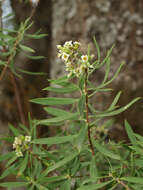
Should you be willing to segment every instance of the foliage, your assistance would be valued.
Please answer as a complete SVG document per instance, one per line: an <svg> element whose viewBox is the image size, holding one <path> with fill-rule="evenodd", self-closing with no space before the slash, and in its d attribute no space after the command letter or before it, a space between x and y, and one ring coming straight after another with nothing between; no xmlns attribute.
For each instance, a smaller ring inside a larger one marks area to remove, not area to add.
<svg viewBox="0 0 143 190"><path fill-rule="evenodd" d="M0 156L0 162L5 162L5 170L0 177L1 180L12 174L16 177L16 181L10 182L1 182L0 187L5 187L10 190L15 187L19 187L23 186L30 190L86 190L107 189L109 190L118 188L127 190L136 189L140 190L143 189L143 183L142 179L143 175L143 155L142 151L143 145L143 137L133 132L131 127L127 121L125 121L125 127L131 144L117 143L111 141L107 142L104 140L107 134L105 119L106 118L119 114L127 109L133 104L141 98L136 98L123 107L118 107L117 103L122 92L117 93L110 106L105 111L98 111L93 104L93 100L97 92L107 92L111 90L108 86L117 76L123 65L122 63L113 77L109 80L110 64L110 57L113 47L108 51L105 59L101 60L100 55L100 50L94 37L94 42L97 50L98 58L94 61L94 56L90 54L89 49L87 54L83 53L80 48L82 45L78 42L67 42L62 46L58 44L58 55L64 61L68 74L62 78L49 80L51 85L45 88L44 90L59 94L63 97L52 97L36 98L31 100L32 103L43 105L45 111L52 117L41 120L31 119L29 113L29 127L22 124L17 128L9 123L9 128L13 135L9 137L7 136L0 139L9 142L13 145L13 151ZM29 37L36 39L45 36L38 33L31 35L25 33L31 25L28 18L20 27L17 31L0 32L2 50L1 57L1 65L5 68L9 68L11 72L17 75L18 68L14 64L14 59L18 51L24 51L26 56L36 59L43 58L41 57L32 56L26 53L34 53L34 50L28 47L23 44L24 39ZM49 127L47 126L58 127L56 136L52 137L39 138L37 132L38 127ZM95 71L106 65L105 74L102 83L96 87L90 79L90 75L94 75ZM104 132L103 137L99 134ZM3 69L0 76L2 77ZM63 128L66 124L66 129Z"/></svg>

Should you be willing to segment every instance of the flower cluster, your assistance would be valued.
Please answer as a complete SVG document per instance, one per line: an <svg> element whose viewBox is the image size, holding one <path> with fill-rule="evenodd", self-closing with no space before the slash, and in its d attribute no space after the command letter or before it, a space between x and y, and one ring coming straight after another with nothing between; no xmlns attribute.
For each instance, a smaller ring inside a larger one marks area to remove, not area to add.
<svg viewBox="0 0 143 190"><path fill-rule="evenodd" d="M29 148L29 144L31 140L31 136L26 136L20 135L17 137L15 137L13 145L13 149L15 149L16 154L18 157L22 157L23 155L23 151L27 150Z"/></svg>
<svg viewBox="0 0 143 190"><path fill-rule="evenodd" d="M85 69L93 69L93 67L90 63L92 56L84 55L83 56L80 50L80 48L81 44L79 42L75 41L76 42L68 41L62 46L63 45L57 45L58 51L58 57L62 59L64 61L67 73L68 72L69 72L68 77L69 77L73 74L77 76L78 77L82 74L84 73Z"/></svg>

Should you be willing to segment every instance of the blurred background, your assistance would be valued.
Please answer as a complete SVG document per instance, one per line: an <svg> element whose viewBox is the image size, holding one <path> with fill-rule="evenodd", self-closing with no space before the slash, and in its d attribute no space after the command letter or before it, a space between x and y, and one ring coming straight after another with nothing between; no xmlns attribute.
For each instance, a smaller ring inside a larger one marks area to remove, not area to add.
<svg viewBox="0 0 143 190"><path fill-rule="evenodd" d="M42 91L43 88L48 86L48 78L56 78L63 75L64 69L62 62L57 57L56 45L61 44L69 40L77 41L81 42L83 51L86 51L88 43L90 46L93 54L97 55L95 46L93 42L93 36L95 36L101 50L101 59L103 59L111 46L115 43L111 58L111 69L110 76L112 76L122 62L126 63L120 74L110 87L114 89L111 93L97 94L96 98L94 101L99 109L105 109L111 102L116 93L121 90L122 94L119 103L121 106L126 104L134 98L139 96L143 97L143 10L143 0L126 0L122 1L112 0L39 0L35 1L29 0L25 1L19 0L0 0L0 11L3 16L9 13L13 13L10 19L3 20L4 27L9 28L18 28L19 24L33 13L32 19L34 23L29 33L34 33L40 29L42 34L43 32L49 35L39 40L28 40L24 42L26 45L31 47L36 50L36 55L42 55L46 57L46 59L38 60L31 60L24 56L22 52L17 55L15 60L17 65L19 65L29 71L46 72L47 74L43 76L33 76L23 75L21 79L16 79L22 107L23 119L20 118L19 111L16 105L15 91L11 85L9 75L5 75L4 79L1 81L0 88L0 133L5 135L8 131L8 124L9 122L15 125L20 122L22 122L28 126L27 115L29 111L30 111L33 118L45 118L46 115L41 106L30 104L28 100L37 97L48 96L50 95ZM141 100L134 105L127 111L114 118L112 125L109 131L109 138L113 139L117 141L126 139L126 135L124 130L123 123L124 119L127 119L135 131L143 134L143 105ZM102 81L104 74L104 67L103 69L96 71L92 79L94 84L97 85ZM45 128L40 130L40 134L45 133ZM7 150L0 150L3 152Z"/></svg>

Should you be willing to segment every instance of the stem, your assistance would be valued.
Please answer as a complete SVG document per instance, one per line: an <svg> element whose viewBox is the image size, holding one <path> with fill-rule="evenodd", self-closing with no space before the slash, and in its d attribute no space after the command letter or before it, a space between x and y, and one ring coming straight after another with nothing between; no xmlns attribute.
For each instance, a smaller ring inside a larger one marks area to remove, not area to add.
<svg viewBox="0 0 143 190"><path fill-rule="evenodd" d="M86 108L86 121L88 128L88 139L90 148L93 156L95 155L93 146L91 138L90 127L89 116L88 101L88 90L87 85L88 75L88 71L89 70L85 69L85 89L84 87L85 92L85 96L86 100L85 104Z"/></svg>
<svg viewBox="0 0 143 190"><path fill-rule="evenodd" d="M14 54L17 48L17 46L19 42L20 34L18 34L16 41L15 41L12 53L8 58L7 62L4 67L0 75L0 82L2 80L5 74L7 69L10 64L12 59L13 59Z"/></svg>
<svg viewBox="0 0 143 190"><path fill-rule="evenodd" d="M131 190L124 182L117 178L116 181L124 187L125 187L126 190Z"/></svg>
<svg viewBox="0 0 143 190"><path fill-rule="evenodd" d="M18 87L16 82L15 77L12 72L11 74L10 72L11 80L12 84L14 88L16 101L17 103L18 111L20 116L21 124L22 122L25 126L26 124L25 118L24 114L21 101Z"/></svg>
<svg viewBox="0 0 143 190"><path fill-rule="evenodd" d="M110 172L109 177L111 177L116 181L118 182L116 183L123 185L121 186L125 187L126 190L131 190L125 183L118 178L113 177L113 176Z"/></svg>

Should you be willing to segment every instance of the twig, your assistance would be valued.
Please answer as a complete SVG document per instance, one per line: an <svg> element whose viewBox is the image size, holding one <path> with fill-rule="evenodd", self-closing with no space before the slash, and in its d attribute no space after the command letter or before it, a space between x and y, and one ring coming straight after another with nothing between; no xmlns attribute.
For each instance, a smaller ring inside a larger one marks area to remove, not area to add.
<svg viewBox="0 0 143 190"><path fill-rule="evenodd" d="M125 187L126 190L131 190L125 183L118 178L113 177L113 176L110 172L109 177L112 177L116 182L117 180L118 184L120 184L124 187Z"/></svg>
<svg viewBox="0 0 143 190"><path fill-rule="evenodd" d="M93 156L95 155L93 146L91 138L90 129L89 117L88 114L89 116L88 102L88 92L87 85L88 75L88 71L86 68L85 73L85 90L84 88L85 91L86 101L85 105L86 103L85 107L86 105L86 121L88 128L88 139L91 151Z"/></svg>
<svg viewBox="0 0 143 190"><path fill-rule="evenodd" d="M116 177L116 181L124 187L127 189L125 190L131 190L124 182L117 178Z"/></svg>
<svg viewBox="0 0 143 190"><path fill-rule="evenodd" d="M8 58L7 62L4 67L0 75L0 82L2 80L8 67L10 64L13 57L13 53L8 57ZM17 40L16 40L13 48L13 52L17 51L16 50L17 46L19 42L19 40L20 34L18 34Z"/></svg>
<svg viewBox="0 0 143 190"><path fill-rule="evenodd" d="M19 114L20 116L21 122L26 125L25 117L23 112L22 105L19 92L18 87L16 83L15 77L12 72L11 74L10 72L11 80L12 84L14 88L16 100L17 105Z"/></svg>

